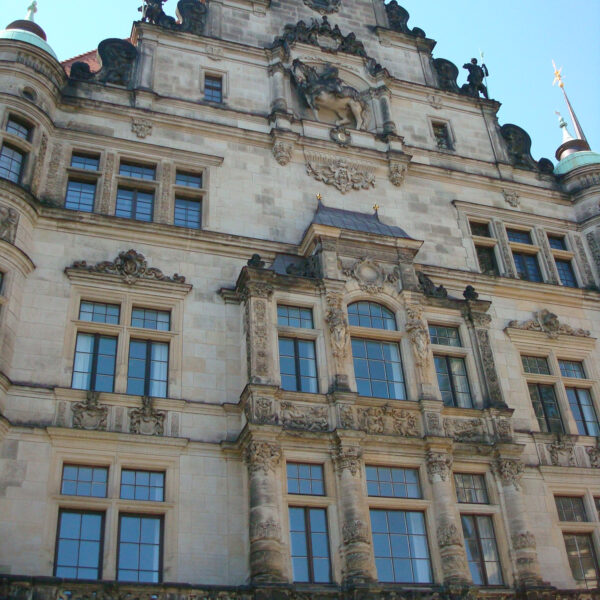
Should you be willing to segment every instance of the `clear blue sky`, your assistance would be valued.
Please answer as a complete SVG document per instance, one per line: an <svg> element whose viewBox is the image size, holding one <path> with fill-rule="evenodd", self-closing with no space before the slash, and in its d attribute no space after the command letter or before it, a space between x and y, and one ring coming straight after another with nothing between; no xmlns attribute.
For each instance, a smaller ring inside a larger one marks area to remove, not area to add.
<svg viewBox="0 0 600 600"><path fill-rule="evenodd" d="M411 14L409 25L423 28L428 36L438 41L433 56L446 58L460 66L483 50L490 72L489 85L491 96L503 103L499 115L501 123L515 123L528 131L533 141L532 154L537 159L543 156L554 159L554 151L561 141L555 111L566 112L561 93L557 87L552 88L552 58L562 67L566 88L592 148L600 152L600 0L398 0ZM108 37L126 37L130 34L132 21L140 18L136 8L142 4L141 0L39 0L37 20L45 29L50 43L61 60L96 48L99 41ZM1 27L24 15L30 0L0 0ZM177 0L169 0L166 5L167 13L174 14ZM463 70L458 83L466 78Z"/></svg>

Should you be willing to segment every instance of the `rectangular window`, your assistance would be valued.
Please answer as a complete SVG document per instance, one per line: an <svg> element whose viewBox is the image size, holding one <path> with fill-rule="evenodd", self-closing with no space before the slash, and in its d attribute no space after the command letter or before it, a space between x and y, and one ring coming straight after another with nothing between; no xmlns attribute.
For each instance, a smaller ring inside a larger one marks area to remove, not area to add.
<svg viewBox="0 0 600 600"><path fill-rule="evenodd" d="M584 499L581 497L555 496L555 501L560 521L575 522L588 522L584 504Z"/></svg>
<svg viewBox="0 0 600 600"><path fill-rule="evenodd" d="M595 551L591 534L583 534L563 533L565 545L573 577L576 581L585 583L588 588L597 588L600 584L600 573L598 560Z"/></svg>
<svg viewBox="0 0 600 600"><path fill-rule="evenodd" d="M287 463L286 467L287 471L287 486L289 494L320 495L324 495L324 478L322 465L307 464L291 463Z"/></svg>
<svg viewBox="0 0 600 600"><path fill-rule="evenodd" d="M432 345L433 344L443 345L457 347L462 347L458 328L433 325L429 325L429 330L430 337Z"/></svg>
<svg viewBox="0 0 600 600"><path fill-rule="evenodd" d="M162 472L157 472L122 469L121 474L120 498L131 500L151 501L164 502L164 492L165 474Z"/></svg>
<svg viewBox="0 0 600 600"><path fill-rule="evenodd" d="M563 286L576 288L578 286L575 274L570 260L565 260L555 259L556 266L559 276L561 282Z"/></svg>
<svg viewBox="0 0 600 600"><path fill-rule="evenodd" d="M313 323L312 310L309 308L304 308L282 305L277 305L277 311L278 325L283 326L312 329L314 327Z"/></svg>
<svg viewBox="0 0 600 600"><path fill-rule="evenodd" d="M374 552L378 578L379 582L418 583L432 583L432 573L424 515L422 512L411 511L370 509L370 513Z"/></svg>
<svg viewBox="0 0 600 600"><path fill-rule="evenodd" d="M476 244L475 248L480 269L482 273L490 275L499 275L499 271L494 249L493 247L485 246L477 246Z"/></svg>
<svg viewBox="0 0 600 600"><path fill-rule="evenodd" d="M99 171L99 157L90 155L80 154L73 153L70 166L74 168L93 171Z"/></svg>
<svg viewBox="0 0 600 600"><path fill-rule="evenodd" d="M355 375L358 393L362 396L396 399L406 399L406 393L399 344L391 342L382 342L364 339L352 338L352 349Z"/></svg>
<svg viewBox="0 0 600 600"><path fill-rule="evenodd" d="M537 258L535 255L513 252L513 256L518 275L521 279L534 282L542 282L542 277Z"/></svg>
<svg viewBox="0 0 600 600"><path fill-rule="evenodd" d="M326 510L322 508L289 507L289 512L291 547L291 554L294 582L327 583L331 581L330 552L329 547Z"/></svg>
<svg viewBox="0 0 600 600"><path fill-rule="evenodd" d="M202 174L195 174L187 172L177 171L176 174L176 185L180 185L197 189L202 189L203 185L203 178Z"/></svg>
<svg viewBox="0 0 600 600"><path fill-rule="evenodd" d="M67 186L67 190L65 200L65 208L72 210L76 210L93 213L96 189L96 183L77 181L69 179Z"/></svg>
<svg viewBox="0 0 600 600"><path fill-rule="evenodd" d="M79 316L78 320L112 324L119 324L120 310L120 306L118 305L95 302L81 301Z"/></svg>
<svg viewBox="0 0 600 600"><path fill-rule="evenodd" d="M4 144L0 150L0 177L8 180L14 183L20 183L22 171L24 163L25 155L24 153L8 145Z"/></svg>
<svg viewBox="0 0 600 600"><path fill-rule="evenodd" d="M561 374L564 377L584 379L586 377L582 362L578 361L562 360L558 360Z"/></svg>
<svg viewBox="0 0 600 600"><path fill-rule="evenodd" d="M31 139L32 127L23 121L17 118L10 116L7 122L6 131L27 141Z"/></svg>
<svg viewBox="0 0 600 600"><path fill-rule="evenodd" d="M528 386L530 396L536 417L541 431L546 432L564 433L564 429L561 418L553 385L548 385L529 383Z"/></svg>
<svg viewBox="0 0 600 600"><path fill-rule="evenodd" d="M181 227L185 227L197 229L201 229L202 217L202 202L199 200L194 200L182 198L175 198L174 221L174 225Z"/></svg>
<svg viewBox="0 0 600 600"><path fill-rule="evenodd" d="M490 238L491 236L489 227L489 223L485 223L470 221L469 223L472 235L477 236Z"/></svg>
<svg viewBox="0 0 600 600"><path fill-rule="evenodd" d="M114 385L115 367L117 343L117 337L105 336L98 334L78 333L77 337L73 371L72 388L77 389L90 390L102 392L112 392Z"/></svg>
<svg viewBox="0 0 600 600"><path fill-rule="evenodd" d="M118 570L117 575L118 581L146 582L159 583L162 577L162 518L153 516L125 514L120 514L119 521Z"/></svg>
<svg viewBox="0 0 600 600"><path fill-rule="evenodd" d="M488 504L489 502L487 494L484 475L475 474L461 474L457 473L454 475L457 498L459 503L469 503Z"/></svg>
<svg viewBox="0 0 600 600"><path fill-rule="evenodd" d="M542 357L528 356L522 356L522 361L524 373L550 375L549 366L546 358Z"/></svg>
<svg viewBox="0 0 600 600"><path fill-rule="evenodd" d="M531 236L529 231L524 231L512 229L507 228L506 231L509 241L512 242L526 244L532 244Z"/></svg>
<svg viewBox="0 0 600 600"><path fill-rule="evenodd" d="M156 166L148 166L124 162L120 163L119 175L135 178L149 180L155 180L156 174Z"/></svg>
<svg viewBox="0 0 600 600"><path fill-rule="evenodd" d="M500 562L496 542L492 518L488 516L461 515L462 525L466 548L468 562L474 585L501 585L503 582Z"/></svg>
<svg viewBox="0 0 600 600"><path fill-rule="evenodd" d="M169 347L168 343L145 340L130 339L129 352L127 394L145 396L165 398L167 393Z"/></svg>
<svg viewBox="0 0 600 600"><path fill-rule="evenodd" d="M432 125L435 140L436 144L439 149L451 149L453 148L448 127L445 123L434 122Z"/></svg>
<svg viewBox="0 0 600 600"><path fill-rule="evenodd" d="M465 360L461 357L457 357L434 355L434 360L438 382L443 402L447 406L453 406L467 408L472 408L473 404L466 369Z"/></svg>
<svg viewBox="0 0 600 600"><path fill-rule="evenodd" d="M280 337L279 342L280 371L281 379L281 387L285 390L318 393L318 385L316 359L315 346L314 341Z"/></svg>
<svg viewBox="0 0 600 600"><path fill-rule="evenodd" d="M132 311L131 326L164 331L170 331L170 311L156 310L152 309L138 308L133 307Z"/></svg>
<svg viewBox="0 0 600 600"><path fill-rule="evenodd" d="M589 389L571 388L566 388L569 404L580 435L596 436L600 436L600 429L597 416Z"/></svg>
<svg viewBox="0 0 600 600"><path fill-rule="evenodd" d="M94 467L71 465L64 465L61 488L61 494L66 495L85 496L103 498L107 497L107 480L108 468L104 467Z"/></svg>
<svg viewBox="0 0 600 600"><path fill-rule="evenodd" d="M116 207L115 216L150 222L153 217L153 209L154 193L131 189L127 189L119 187L117 191Z"/></svg>
<svg viewBox="0 0 600 600"><path fill-rule="evenodd" d="M101 580L104 514L99 512L67 510L59 510L54 571L54 577L93 580Z"/></svg>
<svg viewBox="0 0 600 600"><path fill-rule="evenodd" d="M417 469L413 469L393 467L366 466L367 491L369 496L382 497L405 498L422 498Z"/></svg>
<svg viewBox="0 0 600 600"><path fill-rule="evenodd" d="M549 244L552 249L561 250L567 250L567 248L564 236L548 235Z"/></svg>
<svg viewBox="0 0 600 600"><path fill-rule="evenodd" d="M205 75L204 86L204 96L205 100L214 102L221 103L223 98L223 86L222 77L218 76L210 75Z"/></svg>

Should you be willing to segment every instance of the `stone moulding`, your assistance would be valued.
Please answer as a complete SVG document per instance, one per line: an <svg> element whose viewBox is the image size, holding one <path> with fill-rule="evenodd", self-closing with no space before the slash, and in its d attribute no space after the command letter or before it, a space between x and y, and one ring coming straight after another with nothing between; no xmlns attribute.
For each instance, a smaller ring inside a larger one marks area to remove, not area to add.
<svg viewBox="0 0 600 600"><path fill-rule="evenodd" d="M536 318L520 323L514 319L507 324L507 329L517 329L521 330L542 332L552 339L556 339L561 335L566 335L580 337L590 337L590 331L579 328L574 328L566 324L561 323L556 315L546 309L542 309L534 314Z"/></svg>
<svg viewBox="0 0 600 600"><path fill-rule="evenodd" d="M306 165L307 174L311 175L317 180L329 185L333 185L343 194L353 190L366 190L375 187L375 168L364 163L353 162L343 158L321 154L311 153L305 153Z"/></svg>
<svg viewBox="0 0 600 600"><path fill-rule="evenodd" d="M116 275L120 277L124 283L131 285L135 284L138 280L152 280L171 283L185 284L185 277L178 274L177 273L170 277L165 275L160 269L152 267L148 267L147 262L144 256L133 249L121 252L113 261L106 261L100 262L94 265L88 265L86 261L76 261L69 267L65 270L67 274L71 271L86 271L92 273L112 275Z"/></svg>

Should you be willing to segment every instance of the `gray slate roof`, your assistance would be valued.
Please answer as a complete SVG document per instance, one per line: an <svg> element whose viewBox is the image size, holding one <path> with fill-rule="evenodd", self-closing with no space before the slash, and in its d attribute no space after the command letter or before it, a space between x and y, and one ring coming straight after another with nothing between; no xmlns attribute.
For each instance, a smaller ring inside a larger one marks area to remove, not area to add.
<svg viewBox="0 0 600 600"><path fill-rule="evenodd" d="M319 202L318 208L312 221L312 224L318 224L356 231L399 238L412 239L402 228L385 224L380 221L377 213L369 214L328 207Z"/></svg>

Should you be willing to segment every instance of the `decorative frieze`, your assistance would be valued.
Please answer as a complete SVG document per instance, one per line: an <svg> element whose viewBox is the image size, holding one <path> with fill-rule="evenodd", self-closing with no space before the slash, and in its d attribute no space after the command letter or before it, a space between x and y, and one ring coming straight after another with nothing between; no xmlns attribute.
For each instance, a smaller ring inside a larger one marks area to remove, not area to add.
<svg viewBox="0 0 600 600"><path fill-rule="evenodd" d="M586 449L591 467L594 468L600 469L600 447L596 446L597 447L589 447Z"/></svg>
<svg viewBox="0 0 600 600"><path fill-rule="evenodd" d="M142 398L142 407L130 410L129 413L129 429L131 433L146 435L163 435L164 431L164 423L166 416L166 412L156 410L153 405L153 399L147 395Z"/></svg>
<svg viewBox="0 0 600 600"><path fill-rule="evenodd" d="M365 407L342 405L339 410L340 426L344 429L360 430L372 435L393 435L403 437L420 437L418 422L418 417L416 413L411 411L394 407L389 404L381 407Z"/></svg>
<svg viewBox="0 0 600 600"><path fill-rule="evenodd" d="M279 418L276 399L259 396L255 396L248 399L244 405L244 409L247 420L251 423L261 425L277 425L279 422Z"/></svg>
<svg viewBox="0 0 600 600"><path fill-rule="evenodd" d="M446 435L460 442L468 442L481 443L487 441L487 436L485 430L485 425L483 419L476 418L470 419L464 419L446 418L444 421L444 428Z"/></svg>
<svg viewBox="0 0 600 600"><path fill-rule="evenodd" d="M266 475L275 470L279 463L281 458L281 448L277 445L273 443L262 441L252 441L245 447L243 456L250 473L257 473L261 472Z"/></svg>
<svg viewBox="0 0 600 600"><path fill-rule="evenodd" d="M535 318L521 323L515 320L510 321L506 327L509 328L531 331L536 331L545 333L550 339L556 339L561 335L567 335L581 337L590 337L590 331L579 328L574 328L569 325L560 322L556 314L552 313L546 308L534 313Z"/></svg>
<svg viewBox="0 0 600 600"><path fill-rule="evenodd" d="M347 277L354 279L359 285L360 289L370 294L376 294L383 291L383 286L386 280L386 275L382 267L369 257L363 257L349 265L345 266L340 260L340 267L343 274Z"/></svg>
<svg viewBox="0 0 600 600"><path fill-rule="evenodd" d="M453 461L453 457L449 454L432 451L427 451L426 464L429 480L433 483L436 478L446 482L451 474L451 469Z"/></svg>
<svg viewBox="0 0 600 600"><path fill-rule="evenodd" d="M281 541L281 525L271 518L265 521L259 521L251 524L250 529L250 541L255 542L261 540L274 540Z"/></svg>
<svg viewBox="0 0 600 600"><path fill-rule="evenodd" d="M568 440L560 439L551 443L548 447L551 462L553 466L559 466L566 462L565 466L576 466L577 464L575 456L575 446L573 442ZM560 460L564 455L565 461Z"/></svg>
<svg viewBox="0 0 600 600"><path fill-rule="evenodd" d="M329 430L328 419L328 409L324 406L299 405L292 402L281 402L282 420L283 427L289 429L296 429L314 432L323 432Z"/></svg>
<svg viewBox="0 0 600 600"><path fill-rule="evenodd" d="M72 415L72 424L73 428L89 430L107 430L108 407L104 405L99 404L100 393L95 391L88 391L86 395L85 401L73 404L71 409Z"/></svg>
<svg viewBox="0 0 600 600"><path fill-rule="evenodd" d="M375 180L374 167L366 166L364 162L353 162L345 158L305 152L307 174L312 176L317 180L329 185L335 186L342 194L352 190L358 190L369 189L375 187Z"/></svg>

